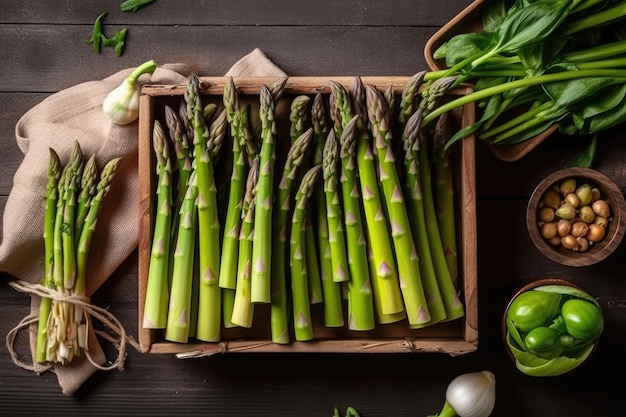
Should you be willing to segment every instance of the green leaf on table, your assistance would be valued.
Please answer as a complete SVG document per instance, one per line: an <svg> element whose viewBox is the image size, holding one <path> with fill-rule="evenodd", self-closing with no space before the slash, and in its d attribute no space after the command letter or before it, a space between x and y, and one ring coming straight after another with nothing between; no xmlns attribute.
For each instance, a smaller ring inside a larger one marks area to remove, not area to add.
<svg viewBox="0 0 626 417"><path fill-rule="evenodd" d="M596 153L597 149L597 135L592 138L592 139L587 147L579 153L572 158L566 165L566 167L581 167L590 168L595 158Z"/></svg>

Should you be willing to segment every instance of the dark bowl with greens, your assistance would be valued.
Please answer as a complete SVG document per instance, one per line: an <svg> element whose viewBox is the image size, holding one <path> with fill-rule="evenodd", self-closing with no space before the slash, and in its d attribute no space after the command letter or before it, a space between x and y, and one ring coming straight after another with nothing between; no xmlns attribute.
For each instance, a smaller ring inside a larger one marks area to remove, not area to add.
<svg viewBox="0 0 626 417"><path fill-rule="evenodd" d="M566 280L558 278L545 278L533 282L520 289L510 300L503 315L502 326L505 346L509 355L521 373L531 376L540 377L559 376L574 370L584 363L593 352L604 329L604 321L601 306L594 297L576 285Z"/></svg>

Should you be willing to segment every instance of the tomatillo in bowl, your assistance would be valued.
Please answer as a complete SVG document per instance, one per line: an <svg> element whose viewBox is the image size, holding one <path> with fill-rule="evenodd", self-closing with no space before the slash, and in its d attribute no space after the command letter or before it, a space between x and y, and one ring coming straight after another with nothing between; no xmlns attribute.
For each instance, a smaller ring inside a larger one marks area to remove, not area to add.
<svg viewBox="0 0 626 417"><path fill-rule="evenodd" d="M548 278L535 281L523 287L511 298L504 312L502 325L505 345L518 370L526 375L540 377L561 375L571 371L581 365L593 351L604 329L604 320L601 308L596 299L579 287L565 280L556 278Z"/></svg>

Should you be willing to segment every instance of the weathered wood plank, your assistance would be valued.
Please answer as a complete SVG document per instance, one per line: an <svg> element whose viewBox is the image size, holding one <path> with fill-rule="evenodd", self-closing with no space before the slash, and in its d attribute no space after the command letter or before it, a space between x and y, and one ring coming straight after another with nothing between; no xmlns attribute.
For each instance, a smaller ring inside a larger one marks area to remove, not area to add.
<svg viewBox="0 0 626 417"><path fill-rule="evenodd" d="M17 2L2 0L0 6L3 11L0 22L50 24L91 24L99 14L106 11L105 24L110 26L125 24L191 25L297 25L302 26L327 25L350 26L354 25L391 26L440 26L470 3L470 0L439 0L436 7L425 1L401 0L396 1L354 0L334 2L320 2L305 0L277 0L269 3L252 0L222 0L207 2L200 2L192 0L179 0L175 2L156 1L134 13L123 13L117 8L121 1L104 3L97 0L79 1L60 1L52 2L44 8L40 7L40 2L33 0Z"/></svg>
<svg viewBox="0 0 626 417"><path fill-rule="evenodd" d="M433 29L406 27L397 28L371 27L234 27L177 27L137 26L129 33L124 55L118 59L111 48L105 48L98 56L85 41L90 29L85 26L34 25L0 26L1 52L4 64L0 67L0 91L56 91L84 81L106 77L115 71L135 66L151 58L159 63L184 62L201 75L220 75L226 72L237 60L257 47L286 72L293 75L409 75L426 68L421 47ZM72 68L68 71L69 62Z"/></svg>
<svg viewBox="0 0 626 417"><path fill-rule="evenodd" d="M0 196L7 196L13 184L13 176L24 156L16 144L15 135L15 126L24 113L44 99L49 94L8 93L0 93L0 173Z"/></svg>
<svg viewBox="0 0 626 417"><path fill-rule="evenodd" d="M105 48L97 55L85 41L89 37L91 28L84 25L0 25L1 53L4 62L0 69L0 91L52 92L81 82L105 77L118 70L135 66L151 58L160 63L182 62L201 75L222 75L240 58L257 47L288 74L308 76L325 75L410 75L426 68L423 52L423 45L434 29L419 27L342 27L324 26L302 27L291 26L279 27L255 26L236 27L194 26L136 26L129 32L124 55L118 59L111 48Z"/></svg>

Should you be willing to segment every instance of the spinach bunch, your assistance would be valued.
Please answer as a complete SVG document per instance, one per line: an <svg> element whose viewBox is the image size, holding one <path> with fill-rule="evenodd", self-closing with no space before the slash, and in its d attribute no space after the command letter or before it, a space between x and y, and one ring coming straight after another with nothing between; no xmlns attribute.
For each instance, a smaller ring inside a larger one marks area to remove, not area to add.
<svg viewBox="0 0 626 417"><path fill-rule="evenodd" d="M626 18L626 0L485 0L482 11L483 31L472 33L464 33L454 36L435 52L435 59L445 59L447 70L430 74L428 78L432 80L445 76L457 75L457 83L474 82L475 92L442 105L423 118L423 125L430 123L443 113L462 105L477 101L483 116L473 124L456 133L448 142L448 146L472 133L494 144L515 144L529 139L557 123L561 132L570 135L593 135L626 121L626 32L624 25Z"/></svg>

